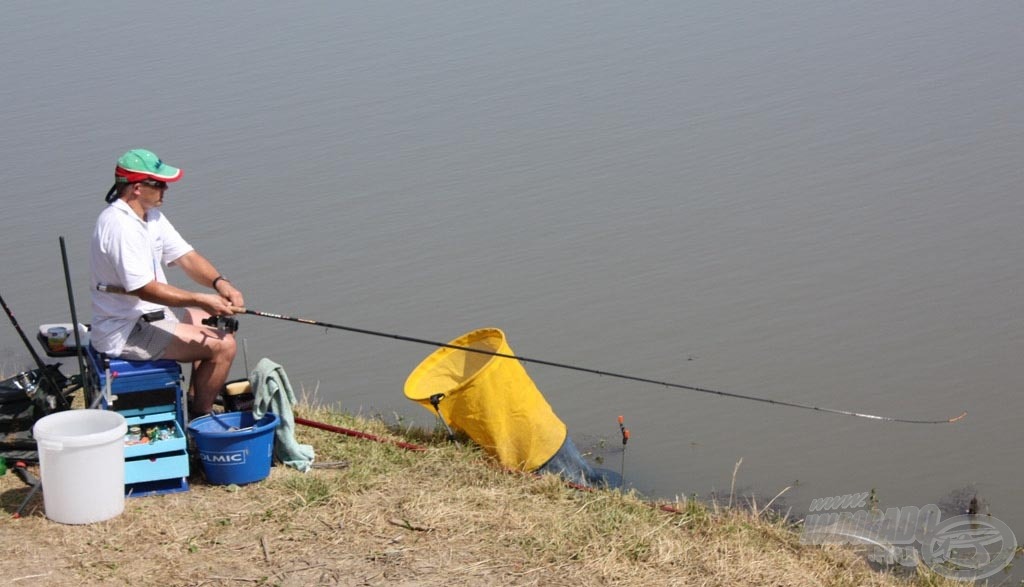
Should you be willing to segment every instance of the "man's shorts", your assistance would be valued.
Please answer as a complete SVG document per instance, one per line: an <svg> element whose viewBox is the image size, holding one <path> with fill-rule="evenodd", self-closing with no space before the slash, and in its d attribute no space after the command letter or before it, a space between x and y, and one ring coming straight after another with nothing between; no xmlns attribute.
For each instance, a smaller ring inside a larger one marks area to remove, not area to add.
<svg viewBox="0 0 1024 587"><path fill-rule="evenodd" d="M120 355L121 359L136 360L157 360L162 358L174 336L175 329L180 322L179 318L172 310L165 310L163 319L147 323L143 318L139 318L130 334Z"/></svg>

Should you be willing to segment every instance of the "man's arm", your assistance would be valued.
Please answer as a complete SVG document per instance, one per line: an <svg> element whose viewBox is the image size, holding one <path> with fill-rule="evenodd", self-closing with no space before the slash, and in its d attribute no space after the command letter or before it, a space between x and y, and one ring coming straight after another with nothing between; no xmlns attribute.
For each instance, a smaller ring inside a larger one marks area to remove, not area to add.
<svg viewBox="0 0 1024 587"><path fill-rule="evenodd" d="M213 264L196 251L192 250L176 260L173 264L179 266L193 281L202 286L214 288L220 296L236 307L244 307L244 299L240 291L217 271Z"/></svg>
<svg viewBox="0 0 1024 587"><path fill-rule="evenodd" d="M220 295L203 293L189 291L153 280L142 287L127 293L135 295L147 301L173 307L182 307L193 306L200 307L212 315L231 315L233 311L231 302Z"/></svg>

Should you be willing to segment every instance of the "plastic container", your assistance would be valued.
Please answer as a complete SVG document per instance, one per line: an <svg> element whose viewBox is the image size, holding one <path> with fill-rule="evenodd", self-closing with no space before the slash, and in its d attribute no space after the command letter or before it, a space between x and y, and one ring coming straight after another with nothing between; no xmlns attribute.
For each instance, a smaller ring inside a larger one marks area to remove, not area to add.
<svg viewBox="0 0 1024 587"><path fill-rule="evenodd" d="M68 338L69 333L68 329L62 326L55 326L49 328L47 331L49 351L60 352L65 350L65 344Z"/></svg>
<svg viewBox="0 0 1024 587"><path fill-rule="evenodd" d="M219 414L212 414L198 418L189 423L188 431L195 443L205 476L210 483L222 485L235 484L239 485L260 481L269 475L274 444L274 432L280 420L276 414L268 412L257 423L251 412L227 412Z"/></svg>
<svg viewBox="0 0 1024 587"><path fill-rule="evenodd" d="M54 521L66 524L87 524L106 520L120 515L124 508L124 479L125 471L123 441L127 428L125 418L117 412L102 410L83 409L64 411L48 415L38 420L33 427L33 435L37 443L46 517Z"/></svg>

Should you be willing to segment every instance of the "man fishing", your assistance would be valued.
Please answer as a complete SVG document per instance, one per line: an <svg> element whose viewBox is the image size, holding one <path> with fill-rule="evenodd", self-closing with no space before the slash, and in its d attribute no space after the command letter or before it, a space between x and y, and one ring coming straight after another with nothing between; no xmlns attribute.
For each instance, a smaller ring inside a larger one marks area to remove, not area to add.
<svg viewBox="0 0 1024 587"><path fill-rule="evenodd" d="M242 293L184 239L160 210L169 184L182 179L182 170L164 163L152 151L133 148L116 161L115 183L106 196L107 206L98 217L91 241L92 313L91 344L99 351L113 357L131 360L169 359L193 364L190 392L190 417L211 413L215 397L223 388L236 352L236 343L232 334L202 324L202 320L211 316L228 316L245 305ZM201 286L212 288L215 293L193 292L168 284L163 267L173 265L181 268L188 277Z"/></svg>

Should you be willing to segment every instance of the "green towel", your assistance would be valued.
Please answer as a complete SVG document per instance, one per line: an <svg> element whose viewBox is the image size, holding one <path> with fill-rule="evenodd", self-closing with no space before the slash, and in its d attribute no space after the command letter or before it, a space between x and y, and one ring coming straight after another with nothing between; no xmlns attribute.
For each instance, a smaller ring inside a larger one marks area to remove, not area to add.
<svg viewBox="0 0 1024 587"><path fill-rule="evenodd" d="M312 445L299 444L294 437L295 426L292 406L296 403L295 395L284 369L278 364L266 358L262 358L251 373L249 379L254 396L253 414L257 421L268 411L274 412L279 417L280 421L275 431L274 456L281 462L302 472L307 472L311 467L315 456Z"/></svg>

